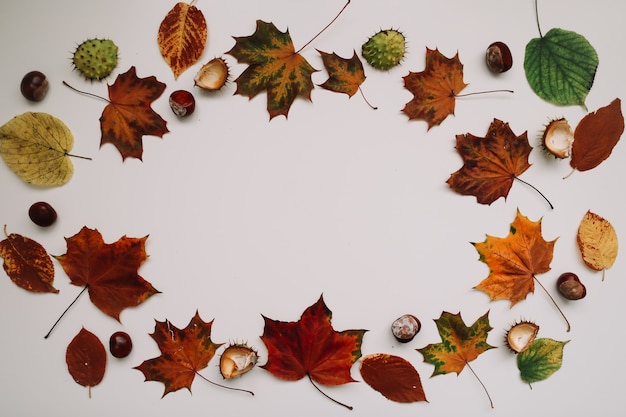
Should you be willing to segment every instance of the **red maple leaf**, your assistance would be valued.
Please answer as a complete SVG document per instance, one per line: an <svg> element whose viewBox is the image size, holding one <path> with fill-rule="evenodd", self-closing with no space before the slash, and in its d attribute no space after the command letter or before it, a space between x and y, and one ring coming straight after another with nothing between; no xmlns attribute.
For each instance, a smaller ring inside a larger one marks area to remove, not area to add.
<svg viewBox="0 0 626 417"><path fill-rule="evenodd" d="M265 321L264 334L260 337L268 349L268 361L262 367L277 377L286 380L295 381L307 376L311 381L330 386L334 386L356 381L351 377L350 370L355 361L361 357L361 345L363 336L366 330L347 330L340 332L335 331L331 324L332 312L328 309L321 295L319 300L314 304L306 309L298 322L286 322L276 321L263 316Z"/></svg>
<svg viewBox="0 0 626 417"><path fill-rule="evenodd" d="M100 119L101 129L101 146L106 143L112 143L118 150L124 159L130 156L141 160L143 151L142 140L142 135L151 135L160 137L169 132L166 121L150 107L152 102L161 96L166 87L164 83L159 82L155 77L137 78L134 65L125 73L118 76L113 85L108 86L110 102L105 108Z"/></svg>
<svg viewBox="0 0 626 417"><path fill-rule="evenodd" d="M124 236L112 244L105 244L98 230L83 227L80 232L70 238L66 238L67 248L66 254L56 257L70 279L72 285L83 286L88 290L90 298L93 304L106 314L118 320L121 312L124 308L137 306L151 296L159 292L147 281L138 275L138 267L148 258L144 248L147 237L139 238L129 238Z"/></svg>

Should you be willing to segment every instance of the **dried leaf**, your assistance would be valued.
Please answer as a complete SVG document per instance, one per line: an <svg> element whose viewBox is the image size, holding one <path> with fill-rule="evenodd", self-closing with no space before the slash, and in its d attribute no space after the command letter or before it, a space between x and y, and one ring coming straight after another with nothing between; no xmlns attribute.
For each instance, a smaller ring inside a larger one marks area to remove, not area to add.
<svg viewBox="0 0 626 417"><path fill-rule="evenodd" d="M169 11L161 23L159 29L157 38L161 54L171 69L176 79L200 58L205 47L207 39L207 27L205 18L202 12L194 6L183 2L179 2Z"/></svg>
<svg viewBox="0 0 626 417"><path fill-rule="evenodd" d="M153 76L142 78L137 77L134 65L125 73L118 76L113 85L108 86L110 102L103 111L100 121L102 134L100 147L106 143L114 144L124 159L130 156L141 160L143 151L142 140L142 135L152 135L161 137L168 132L167 123L150 106L153 101L160 97L167 86L160 82Z"/></svg>
<svg viewBox="0 0 626 417"><path fill-rule="evenodd" d="M463 82L463 66L457 54L452 58L447 58L437 50L426 49L426 61L424 71L415 73L411 72L403 78L405 88L413 94L414 98L406 104L402 111L409 116L409 120L418 119L427 121L429 130L434 126L439 124L449 115L454 114L456 96L468 85Z"/></svg>
<svg viewBox="0 0 626 417"><path fill-rule="evenodd" d="M520 372L521 379L528 384L544 380L560 369L562 365L563 350L565 345L570 341L562 342L546 338L540 338L533 341L527 350L522 352L517 355L517 365Z"/></svg>
<svg viewBox="0 0 626 417"><path fill-rule="evenodd" d="M67 126L59 119L47 113L35 112L27 112L15 117L0 128L0 155L9 168L27 183L43 186L59 186L65 184L71 179L73 172L73 166L69 156L74 143L73 135Z"/></svg>
<svg viewBox="0 0 626 417"><path fill-rule="evenodd" d="M154 333L150 335L158 345L161 355L155 358L147 360L135 368L143 373L146 381L156 381L161 382L165 385L163 397L169 393L186 387L191 392L191 385L197 372L206 368L218 349L223 344L216 344L211 339L211 329L213 321L204 322L197 311L185 329L179 329L167 320L163 322L156 321Z"/></svg>
<svg viewBox="0 0 626 417"><path fill-rule="evenodd" d="M90 298L93 304L106 314L119 321L121 312L124 308L137 306L151 296L159 292L147 281L138 275L138 268L148 258L144 248L147 237L139 238L129 238L124 236L112 244L105 244L99 231L83 227L80 232L70 238L66 238L67 252L63 255L56 257L70 279L72 285L87 286Z"/></svg>
<svg viewBox="0 0 626 417"><path fill-rule="evenodd" d="M296 53L289 32L281 32L272 24L257 19L255 34L245 37L235 37L236 44L228 53L237 59L239 63L250 64L235 81L237 85L235 93L252 98L261 92L267 89L267 109L271 118L280 115L287 117L291 105L299 95L311 101L311 92L314 87L311 78L311 74L316 71L301 54Z"/></svg>
<svg viewBox="0 0 626 417"><path fill-rule="evenodd" d="M58 293L59 291L53 287L54 275L54 266L49 255L43 247L37 242L21 235L12 233L4 240L0 242L0 257L4 258L3 268L7 274L15 284L22 288L32 292L47 292Z"/></svg>
<svg viewBox="0 0 626 417"><path fill-rule="evenodd" d="M579 171L585 171L596 167L603 161L608 158L619 140L624 130L624 118L621 111L621 100L617 98L607 106L600 108L596 112L587 114L579 123L576 128L574 134L574 141L572 147L570 165L575 169Z"/></svg>
<svg viewBox="0 0 626 417"><path fill-rule="evenodd" d="M330 54L318 50L322 58L325 67L329 75L329 79L319 86L330 91L347 94L351 97L358 92L360 85L366 80L362 63L358 57L355 50L351 59L347 59L343 58L334 53Z"/></svg>
<svg viewBox="0 0 626 417"><path fill-rule="evenodd" d="M388 399L394 401L404 403L410 403L420 401L427 401L424 392L419 374L415 368L406 360L400 357L387 354L379 353L365 356L362 360L360 370L361 375L365 382Z"/></svg>
<svg viewBox="0 0 626 417"><path fill-rule="evenodd" d="M480 243L473 243L480 256L480 260L489 266L489 275L474 288L489 294L490 300L509 299L512 306L525 299L528 294L534 292L534 283L535 275L549 271L556 239L547 242L543 239L541 231L541 219L536 222L531 221L517 209L516 219L511 223L509 234L505 239L487 235L486 240Z"/></svg>
<svg viewBox="0 0 626 417"><path fill-rule="evenodd" d="M532 149L528 142L527 131L517 137L506 123L494 118L485 137L478 137L471 134L456 135L456 148L464 163L463 167L450 176L446 183L459 194L476 196L478 202L482 204L490 204L501 197L507 197L514 180L530 167L528 157Z"/></svg>
<svg viewBox="0 0 626 417"><path fill-rule="evenodd" d="M106 367L106 351L104 346L97 336L84 328L82 328L69 344L66 351L66 361L69 372L77 384L90 388L99 384L102 380L104 376Z"/></svg>
<svg viewBox="0 0 626 417"><path fill-rule="evenodd" d="M602 217L588 210L582 220L579 226L577 236L577 241L584 263L590 268L597 271L603 271L609 268L614 264L618 251L618 240L616 232L611 223Z"/></svg>

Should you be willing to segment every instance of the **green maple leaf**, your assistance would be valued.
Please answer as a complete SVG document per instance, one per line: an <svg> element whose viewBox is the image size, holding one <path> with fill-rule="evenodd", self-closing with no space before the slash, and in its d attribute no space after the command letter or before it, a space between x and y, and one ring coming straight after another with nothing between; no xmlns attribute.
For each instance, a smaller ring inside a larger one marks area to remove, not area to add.
<svg viewBox="0 0 626 417"><path fill-rule="evenodd" d="M257 19L254 35L243 37L234 37L236 42L234 47L227 53L248 66L235 81L237 85L235 93L252 98L263 91L267 90L267 109L271 118L282 114L286 117L291 106L298 95L311 101L311 92L314 87L311 77L312 73L317 71L308 63L304 57L295 51L289 32L281 32L272 24Z"/></svg>

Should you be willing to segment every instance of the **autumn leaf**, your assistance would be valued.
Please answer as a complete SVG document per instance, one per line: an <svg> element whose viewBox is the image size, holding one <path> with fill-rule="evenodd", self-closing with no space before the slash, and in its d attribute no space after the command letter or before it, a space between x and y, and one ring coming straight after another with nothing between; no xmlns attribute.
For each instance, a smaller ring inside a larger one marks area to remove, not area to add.
<svg viewBox="0 0 626 417"><path fill-rule="evenodd" d="M331 54L318 50L322 58L325 67L330 77L319 87L335 92L344 93L351 97L358 91L360 86L365 81L365 76L362 63L358 57L355 50L351 59L347 59L343 58L334 53Z"/></svg>
<svg viewBox="0 0 626 417"><path fill-rule="evenodd" d="M420 401L427 401L424 392L419 374L415 368L406 360L398 356L380 353L365 356L361 362L360 372L365 382L388 399L394 401L404 403L410 403Z"/></svg>
<svg viewBox="0 0 626 417"><path fill-rule="evenodd" d="M102 380L104 376L106 367L106 351L102 343L97 336L83 327L69 344L66 351L66 361L70 375L72 376L76 383L89 389L89 397L91 397L91 388L99 384Z"/></svg>
<svg viewBox="0 0 626 417"><path fill-rule="evenodd" d="M489 322L489 311L479 318L468 328L465 324L460 313L454 314L444 311L435 322L442 342L428 345L416 350L422 354L425 362L436 366L431 376L446 374L454 372L459 375L466 365L476 377L476 375L469 363L486 351L495 347L487 343L488 332L492 329ZM486 389L483 385L488 396Z"/></svg>
<svg viewBox="0 0 626 417"><path fill-rule="evenodd" d="M15 117L0 127L0 155L9 168L27 183L43 186L59 186L65 184L71 179L74 169L68 153L73 147L74 139L70 130L61 120L49 114L40 112L27 112Z"/></svg>
<svg viewBox="0 0 626 417"><path fill-rule="evenodd" d="M204 322L197 311L185 329L179 329L167 320L163 322L155 321L155 329L151 336L158 345L161 355L155 358L144 361L141 365L133 367L143 373L146 381L156 381L161 382L165 385L163 397L169 393L186 387L190 392L193 380L200 370L206 368L218 349L222 344L216 344L211 339L211 331L213 320L209 322Z"/></svg>
<svg viewBox="0 0 626 417"><path fill-rule="evenodd" d="M618 240L616 232L611 223L602 217L590 211L587 211L580 223L577 234L577 243L584 262L588 267L594 270L603 272L602 278L604 281L604 271L613 265L617 256L618 250Z"/></svg>
<svg viewBox="0 0 626 417"><path fill-rule="evenodd" d="M517 365L520 372L520 376L523 381L530 384L536 382L541 381L546 379L561 368L564 347L569 341L562 342L547 338L536 339L530 344L529 348L517 355Z"/></svg>
<svg viewBox="0 0 626 417"><path fill-rule="evenodd" d="M485 137L474 136L470 133L456 136L456 148L463 160L463 167L450 176L446 183L459 194L476 196L478 203L489 205L501 197L507 197L514 180L530 167L528 157L532 149L528 142L527 131L517 137L507 123L494 119L489 128Z"/></svg>
<svg viewBox="0 0 626 417"><path fill-rule="evenodd" d="M574 132L574 140L572 147L570 165L574 170L583 171L589 170L596 167L603 161L609 157L621 137L624 130L624 118L621 111L621 100L618 97L607 106L601 108L594 112L587 114L579 123Z"/></svg>
<svg viewBox="0 0 626 417"><path fill-rule="evenodd" d="M20 287L29 291L45 293L47 292L58 293L59 291L53 287L54 275L54 266L50 257L45 249L37 242L27 237L17 234L12 233L7 236L6 224L4 230L7 239L0 241L0 257L4 258L3 268L12 281Z"/></svg>
<svg viewBox="0 0 626 417"><path fill-rule="evenodd" d="M276 321L263 316L265 323L264 332L261 338L268 350L268 360L262 367L278 378L291 381L299 380L306 376L310 381L329 386L334 386L356 381L352 377L350 371L352 366L361 356L361 346L363 336L366 330L347 330L339 332L335 331L331 324L332 313L327 307L321 295L319 300L314 304L306 309L298 322L288 322Z"/></svg>
<svg viewBox="0 0 626 417"><path fill-rule="evenodd" d="M545 100L558 105L584 105L585 99L593 84L599 61L595 50L583 36L574 32L557 28L553 28L544 35L533 39L526 45L524 61L524 68L527 80L533 91L540 97Z"/></svg>
<svg viewBox="0 0 626 417"><path fill-rule="evenodd" d="M160 82L153 76L142 78L137 77L134 65L125 73L118 76L113 85L108 86L110 102L105 108L100 119L101 129L101 146L107 143L112 143L118 150L124 159L130 156L141 160L143 151L142 140L142 135L151 135L160 137L169 132L165 122L150 106L153 101L160 97L167 86Z"/></svg>
<svg viewBox="0 0 626 417"><path fill-rule="evenodd" d="M421 72L411 72L403 78L405 88L413 94L413 99L406 104L402 111L409 116L409 120L416 119L425 120L428 124L428 130L434 126L439 124L449 115L454 114L456 96L468 85L463 82L463 66L457 54L452 58L447 58L436 49L432 50L427 47L425 69Z"/></svg>
<svg viewBox="0 0 626 417"><path fill-rule="evenodd" d="M207 27L205 18L202 12L194 6L183 2L179 2L169 11L161 23L159 28L157 40L161 54L171 69L176 79L200 58L205 47L207 39Z"/></svg>
<svg viewBox="0 0 626 417"><path fill-rule="evenodd" d="M289 32L281 32L272 24L257 19L254 35L243 37L234 37L236 43L228 53L234 57L241 63L249 65L235 81L237 85L235 93L252 98L267 89L267 109L271 119L279 115L287 116L291 106L298 95L311 101L311 92L314 87L311 78L311 74L316 71L301 54L296 53Z"/></svg>
<svg viewBox="0 0 626 417"><path fill-rule="evenodd" d="M88 290L91 302L103 312L119 321L121 310L139 305L149 297L159 292L148 282L138 275L138 268L148 258L144 248L147 237L139 238L129 238L124 236L114 243L110 244L104 243L102 236L98 230L83 227L80 232L70 238L66 238L67 250L65 254L55 257L59 262L70 279L72 285L83 286Z"/></svg>

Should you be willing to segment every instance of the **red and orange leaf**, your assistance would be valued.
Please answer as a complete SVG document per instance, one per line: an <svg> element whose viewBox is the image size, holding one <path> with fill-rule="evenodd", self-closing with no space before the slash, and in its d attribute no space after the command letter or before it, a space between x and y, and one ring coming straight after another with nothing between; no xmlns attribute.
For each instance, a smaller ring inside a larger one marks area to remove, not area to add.
<svg viewBox="0 0 626 417"><path fill-rule="evenodd" d="M175 78L178 78L184 71L197 62L204 50L207 39L207 26L205 18L202 12L194 6L183 2L179 2L169 11L161 23L159 28L157 40L161 54L171 69Z"/></svg>
<svg viewBox="0 0 626 417"><path fill-rule="evenodd" d="M517 137L506 123L494 118L485 137L478 137L471 134L456 135L456 148L464 163L463 167L450 176L446 183L459 194L476 196L478 203L489 205L501 197L507 198L514 179L527 170L530 166L528 158L532 149L528 142L527 131Z"/></svg>
<svg viewBox="0 0 626 417"><path fill-rule="evenodd" d="M403 78L405 88L413 94L414 98L406 104L402 111L408 116L410 120L415 119L425 120L428 124L428 130L434 126L440 124L449 115L454 114L456 96L468 85L463 82L463 66L457 54L452 58L447 58L436 49L432 50L427 47L426 54L425 70L421 72L411 72Z"/></svg>
<svg viewBox="0 0 626 417"><path fill-rule="evenodd" d="M575 130L574 135L574 140L572 147L570 165L575 169L579 171L585 171L596 167L603 161L609 157L621 137L624 130L624 119L621 109L621 100L617 98L607 106L601 108L594 112L587 115L580 121Z"/></svg>
<svg viewBox="0 0 626 417"><path fill-rule="evenodd" d="M121 310L139 305L149 297L159 292L147 281L138 275L138 268L148 258L144 248L147 237L139 238L129 238L124 236L112 244L105 244L98 230L83 227L80 232L70 238L66 238L67 252L63 255L56 257L70 279L72 285L87 286L90 298L93 304L106 314L119 321Z"/></svg>
<svg viewBox="0 0 626 417"><path fill-rule="evenodd" d="M124 159L131 157L142 159L143 146L142 141L142 135L151 135L160 137L169 132L166 121L150 107L152 102L161 96L166 87L164 83L159 82L154 76L143 78L137 78L134 65L125 73L118 76L113 85L108 86L110 103L104 109L100 119L101 131L101 146L107 143L112 143L118 150Z"/></svg>
<svg viewBox="0 0 626 417"><path fill-rule="evenodd" d="M66 361L69 372L77 384L89 388L98 385L102 380L104 376L106 367L106 351L104 346L97 336L84 328L82 328L69 344L66 351Z"/></svg>
<svg viewBox="0 0 626 417"><path fill-rule="evenodd" d="M179 329L167 320L163 322L156 321L154 333L150 335L158 345L161 355L155 358L147 360L135 368L143 373L146 381L155 381L162 382L165 386L163 395L186 387L191 393L191 385L197 372L206 368L218 349L223 344L216 344L211 339L211 331L213 320L209 322L204 322L197 311L185 329Z"/></svg>
<svg viewBox="0 0 626 417"><path fill-rule="evenodd" d="M365 330L349 330L338 332L333 329L331 323L332 312L327 308L321 295L319 300L313 305L306 309L298 322L286 322L276 321L263 316L265 321L264 333L261 337L268 350L268 360L262 367L278 378L286 380L295 381L307 376L313 381L328 386L334 386L356 381L351 377L350 370L355 361L361 357L361 348L362 340Z"/></svg>
<svg viewBox="0 0 626 417"><path fill-rule="evenodd" d="M10 233L5 240L0 241L0 257L4 258L3 268L12 281L20 287L29 291L34 292L46 293L47 292L58 293L59 291L53 287L54 275L54 266L49 255L43 247L37 242L27 237L18 234Z"/></svg>
<svg viewBox="0 0 626 417"><path fill-rule="evenodd" d="M410 403L420 401L427 401L421 382L419 374L415 368L406 360L400 357L387 354L379 353L365 356L361 362L360 372L365 382L388 399L394 401L404 403Z"/></svg>
<svg viewBox="0 0 626 417"><path fill-rule="evenodd" d="M432 376L454 372L460 374L467 364L475 359L481 354L494 347L487 343L488 332L492 329L488 319L489 310L469 327L465 325L460 313L454 314L444 311L435 322L442 342L428 345L423 348L416 350L422 354L425 362L435 366Z"/></svg>
<svg viewBox="0 0 626 417"><path fill-rule="evenodd" d="M534 281L536 275L549 271L556 239L549 241L543 239L541 228L541 219L535 222L531 221L517 209L516 218L510 226L510 232L506 238L500 238L487 235L486 240L480 243L473 243L480 256L480 260L488 265L490 271L488 277L474 288L489 294L490 300L509 299L512 306L525 299L528 294L534 292Z"/></svg>
<svg viewBox="0 0 626 417"><path fill-rule="evenodd" d="M322 58L325 67L329 75L329 79L319 86L332 92L344 93L352 97L358 90L360 86L366 79L362 63L355 50L351 59L343 58L334 53L330 54L318 50Z"/></svg>
<svg viewBox="0 0 626 417"><path fill-rule="evenodd" d="M255 34L245 37L234 37L236 43L228 53L234 57L240 62L249 65L235 81L237 85L235 93L252 98L261 92L267 90L267 109L271 118L280 115L287 117L290 108L298 95L311 101L311 92L314 87L311 77L312 73L316 71L306 60L303 56L296 52L288 31L282 33L272 24L257 19Z"/></svg>

